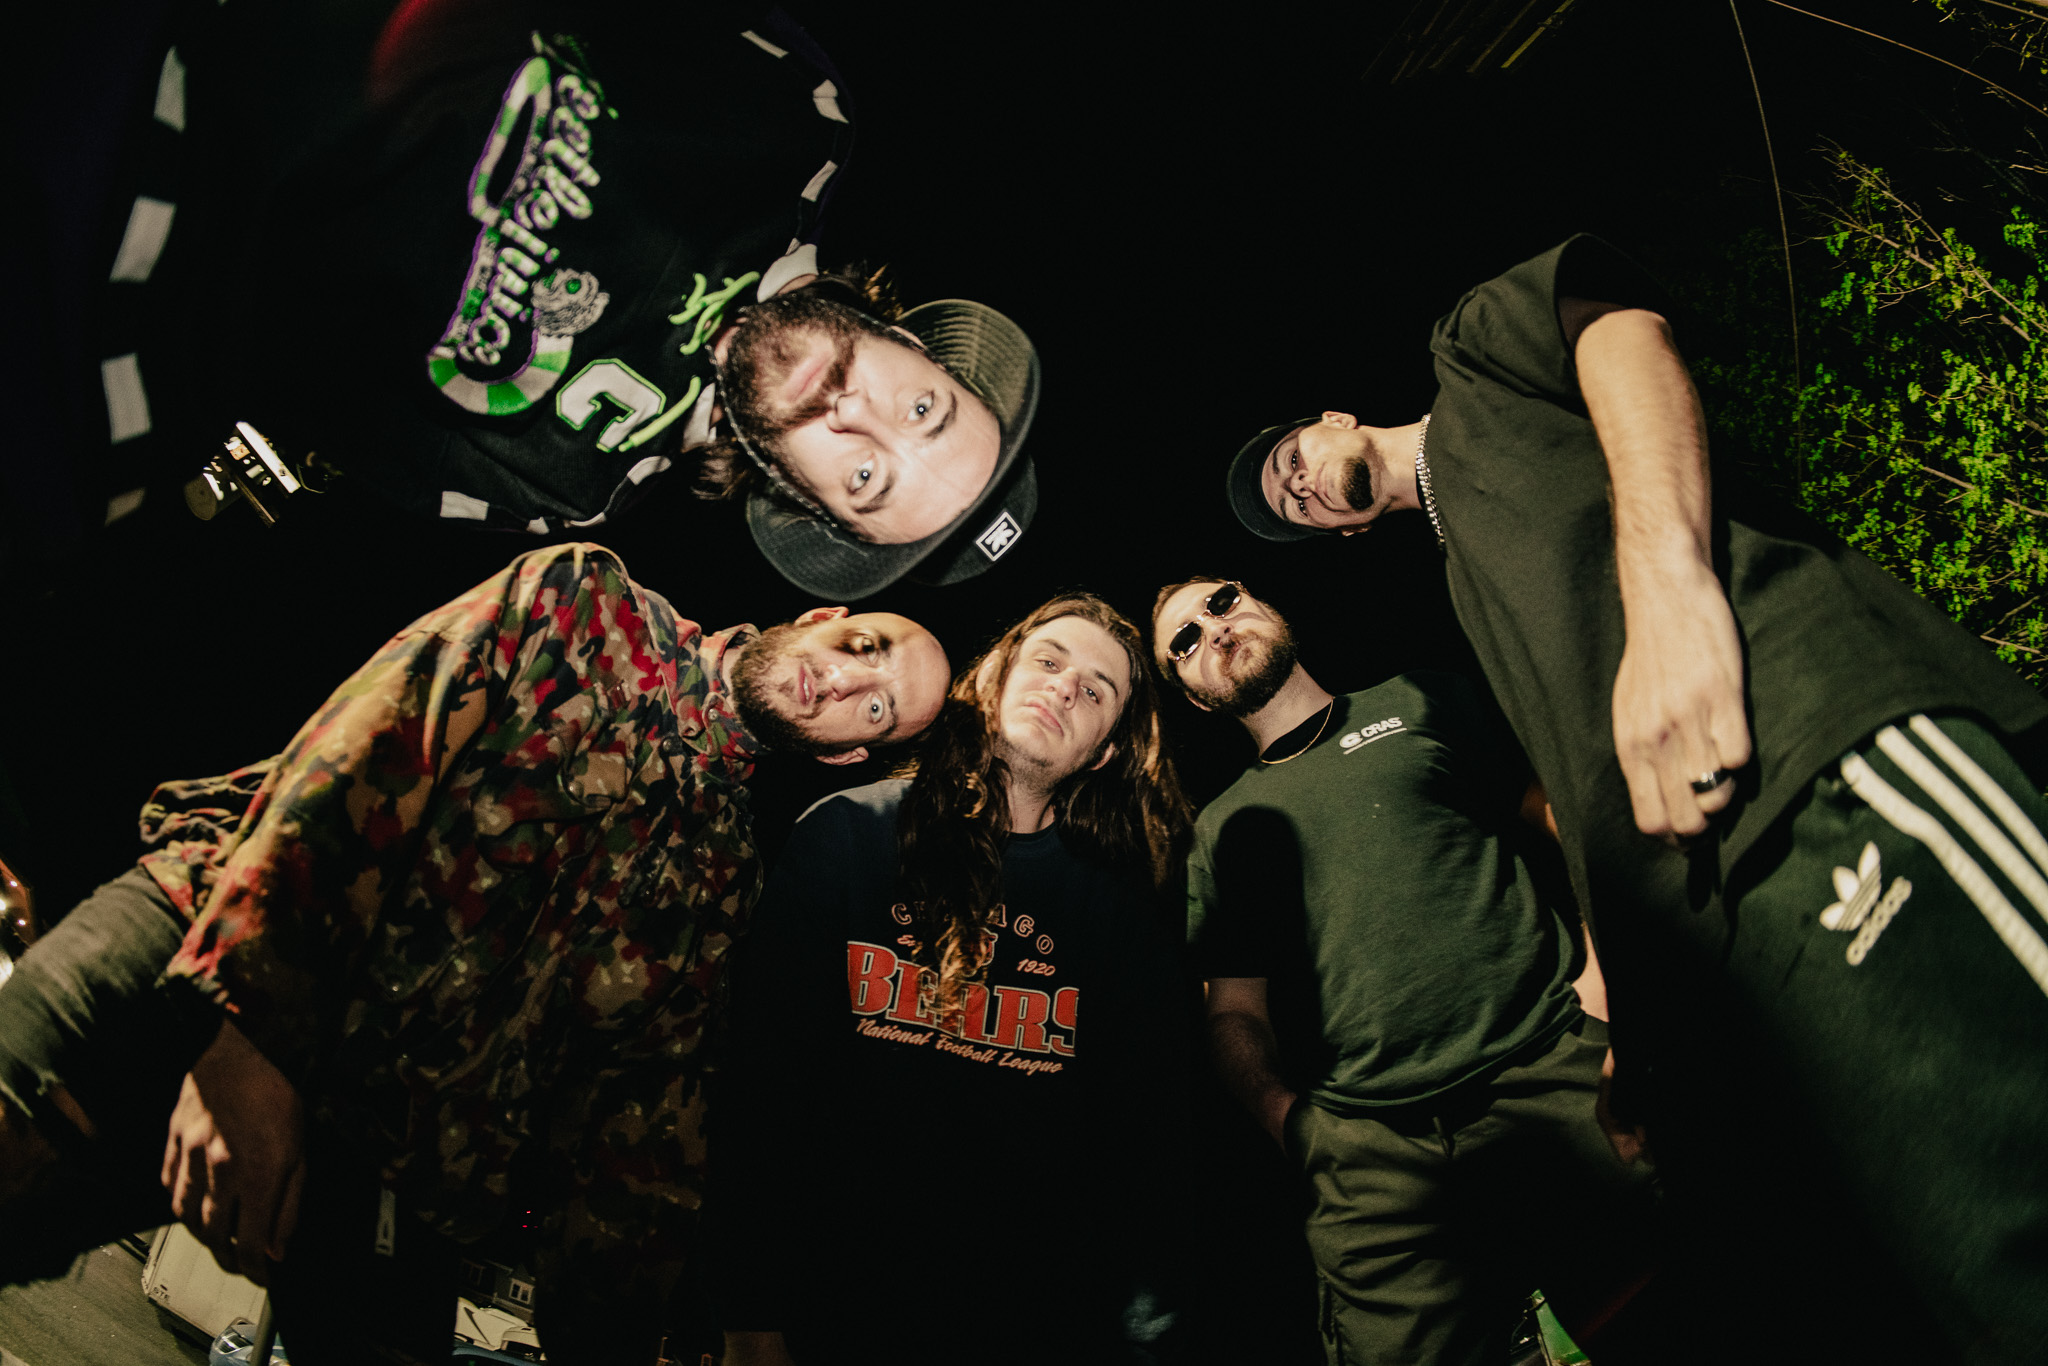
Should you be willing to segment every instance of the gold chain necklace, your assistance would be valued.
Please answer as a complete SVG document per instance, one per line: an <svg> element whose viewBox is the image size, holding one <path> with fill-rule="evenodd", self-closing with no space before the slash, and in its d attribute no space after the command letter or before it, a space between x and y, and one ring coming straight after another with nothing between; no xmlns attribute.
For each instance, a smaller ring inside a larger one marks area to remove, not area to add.
<svg viewBox="0 0 2048 1366"><path fill-rule="evenodd" d="M1307 744L1293 754L1281 759L1270 760L1260 757L1260 762L1269 766L1277 766L1291 761L1303 755L1318 742L1326 729L1329 721L1334 713L1334 698L1324 708L1323 719L1315 734Z"/></svg>

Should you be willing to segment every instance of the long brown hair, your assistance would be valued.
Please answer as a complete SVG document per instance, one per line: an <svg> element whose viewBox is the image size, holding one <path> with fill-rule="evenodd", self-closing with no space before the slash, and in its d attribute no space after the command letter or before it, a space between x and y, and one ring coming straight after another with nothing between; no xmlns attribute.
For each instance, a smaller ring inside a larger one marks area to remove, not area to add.
<svg viewBox="0 0 2048 1366"><path fill-rule="evenodd" d="M1051 621L1071 616L1098 625L1114 638L1128 657L1130 692L1106 742L1116 748L1100 769L1084 765L1054 788L1051 804L1062 842L1076 856L1092 864L1145 867L1157 886L1169 880L1183 856L1193 814L1162 736L1157 692L1144 643L1134 625L1107 603L1088 593L1057 596L1016 623L957 677L937 721L923 735L903 773L913 778L898 815L900 884L913 925L913 959L926 969L920 994L943 1028L959 1033L964 987L987 967L984 937L990 915L1000 902L1003 852L1010 830L1007 764L996 743L1000 694L1027 636Z"/></svg>

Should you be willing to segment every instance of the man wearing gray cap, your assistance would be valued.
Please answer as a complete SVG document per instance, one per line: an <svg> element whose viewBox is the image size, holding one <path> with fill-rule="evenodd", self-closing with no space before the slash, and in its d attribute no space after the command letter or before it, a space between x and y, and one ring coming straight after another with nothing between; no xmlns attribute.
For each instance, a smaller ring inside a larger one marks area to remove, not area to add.
<svg viewBox="0 0 2048 1366"><path fill-rule="evenodd" d="M1022 330L996 310L965 300L942 300L903 311L875 279L843 273L796 281L790 291L750 306L713 343L721 401L697 448L700 494L748 500L748 521L758 546L785 576L809 591L845 598L865 597L905 574L936 585L957 582L984 571L1010 550L1036 513L1036 473L1020 451L1036 406L1040 376L1035 351Z"/></svg>
<svg viewBox="0 0 2048 1366"><path fill-rule="evenodd" d="M245 420L279 439L264 455L345 470L351 482L416 515L547 536L584 534L623 515L675 464L707 466L715 490L755 496L749 522L764 553L800 586L841 599L868 595L905 573L952 583L1005 556L1036 510L1032 467L1019 456L1037 394L1037 361L1024 332L992 309L955 299L899 313L867 279L825 273L824 223L852 156L857 113L845 78L789 15L747 6L573 7L566 32L536 31L521 7L418 0L394 12L369 57L361 102L330 110L316 135L278 113L278 143L308 142L276 166L242 147L237 124L275 111L195 100L188 143L199 150L156 293L120 298L167 338L197 314L248 321L214 329L207 346L152 346L107 389L115 439L202 446L218 427ZM344 244L350 278L376 282L355 307L320 307L320 324L279 347L271 321L304 314L308 223ZM281 42L267 27L229 12L224 40L187 45L194 90L243 88L236 62ZM219 459L187 491L202 517L251 487ZM162 411L150 418L142 372Z"/></svg>
<svg viewBox="0 0 2048 1366"><path fill-rule="evenodd" d="M2048 1181L2038 1163L2011 1160L2048 1137L2048 1063L2007 1041L2048 1034L2048 815L2037 774L2022 767L2048 721L2042 700L1943 615L1808 519L1708 467L1704 419L1653 282L1609 245L1582 235L1471 290L1434 328L1438 397L1420 421L1376 428L1340 411L1267 429L1242 447L1228 473L1229 498L1246 527L1273 541L1365 530L1387 511L1421 509L1433 524L1459 621L1549 795L1571 872L1609 973L1621 1103L1652 1101L1651 1132L1670 1183L1777 1229L1769 1248L1742 1234L1745 1253L1780 1258L1753 1285L1797 1297L1776 1307L1848 1351L1837 1331L1881 1305L1891 1350L1919 1329L1948 1355L1986 1362L2037 1360L2048 1319ZM1795 1358L1811 1349L1791 1336L1774 1343Z"/></svg>

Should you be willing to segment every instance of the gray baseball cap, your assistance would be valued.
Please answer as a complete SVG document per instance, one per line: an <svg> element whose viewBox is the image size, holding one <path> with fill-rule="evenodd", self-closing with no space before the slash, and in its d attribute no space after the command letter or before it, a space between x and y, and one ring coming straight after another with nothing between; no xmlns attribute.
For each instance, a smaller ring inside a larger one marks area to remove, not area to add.
<svg viewBox="0 0 2048 1366"><path fill-rule="evenodd" d="M982 573L1014 548L1036 513L1037 492L1034 465L1020 453L1038 402L1041 369L1035 348L1020 327L996 310L968 300L939 300L908 310L897 323L921 339L928 355L982 399L998 420L1002 437L996 467L979 496L949 526L921 540L899 544L872 544L812 513L760 492L749 496L747 514L750 531L763 554L791 583L830 599L858 599L876 592L906 575L920 582L941 585L959 582Z"/></svg>

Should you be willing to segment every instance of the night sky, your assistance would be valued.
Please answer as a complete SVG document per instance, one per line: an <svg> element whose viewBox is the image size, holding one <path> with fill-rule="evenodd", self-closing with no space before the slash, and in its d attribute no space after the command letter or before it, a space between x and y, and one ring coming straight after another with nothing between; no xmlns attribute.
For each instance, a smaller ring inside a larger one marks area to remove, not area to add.
<svg viewBox="0 0 2048 1366"><path fill-rule="evenodd" d="M1367 80L1409 5L1358 5L1337 16L1272 6L1172 24L1037 10L893 6L868 19L835 10L809 24L852 87L861 139L826 226L825 259L890 263L906 301L959 295L991 302L1024 325L1042 352L1045 392L1028 446L1042 486L1037 523L997 569L953 590L901 585L871 602L927 622L962 663L1002 627L1059 588L1089 587L1141 619L1157 584L1197 572L1240 577L1294 618L1310 669L1331 688L1357 688L1416 664L1457 662L1462 651L1420 518L1394 518L1364 538L1273 548L1238 527L1221 498L1222 466L1260 425L1332 405L1388 425L1414 419L1434 392L1425 343L1431 323L1470 285L1583 229L1622 244L1683 290L1714 290L1722 247L1744 229L1777 227L1757 109L1726 4L1581 0L1508 71ZM520 537L399 519L359 488L307 503L274 532L238 509L210 524L191 519L178 494L206 451L158 443L140 469L106 457L94 351L95 305L135 172L123 138L181 8L159 2L87 6L40 80L73 117L22 150L44 193L16 228L48 263L24 280L48 323L9 342L64 400L22 413L6 455L9 565L26 613L11 668L0 849L60 906L127 860L135 808L158 778L217 771L274 751L337 681L399 626L530 548ZM1943 67L1785 10L1751 0L1742 7L1787 181L1815 180L1822 135L1884 160L1941 142L1940 113L1992 101ZM600 536L644 583L708 626L786 619L812 604L758 560L732 507L699 504L674 477ZM280 145L339 120L384 10L359 0L256 12L251 46L292 52L288 78L251 70L251 123ZM1183 763L1198 797L1220 790L1249 752L1234 730L1173 707ZM808 799L861 774L777 760L755 789L769 844ZM1857 7L1859 23L1974 61L1963 34L1907 0ZM141 512L101 528L105 498L137 482L151 490ZM332 306L359 306L340 282Z"/></svg>

